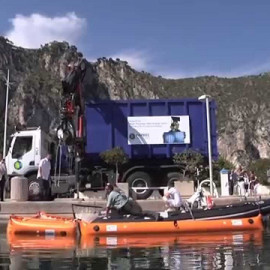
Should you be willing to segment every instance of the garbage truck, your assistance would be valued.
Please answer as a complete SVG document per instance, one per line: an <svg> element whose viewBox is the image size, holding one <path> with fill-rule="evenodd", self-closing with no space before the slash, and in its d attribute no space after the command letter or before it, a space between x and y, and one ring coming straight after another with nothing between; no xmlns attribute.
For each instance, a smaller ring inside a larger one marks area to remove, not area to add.
<svg viewBox="0 0 270 270"><path fill-rule="evenodd" d="M84 138L82 143L83 151L77 177L74 168L75 155L66 164L66 170L61 169L59 158L52 176L52 194L59 196L73 196L75 191L103 190L107 182L114 181L127 182L134 191L138 199L146 199L152 194L152 187L166 186L169 181L181 179L181 172L177 165L173 163L173 155L190 149L200 153L206 157L208 156L208 150L207 115L205 103L195 98L188 99L175 99L99 101L85 104L83 115L84 119ZM37 187L36 179L39 162L49 152L53 153L55 158L59 153L59 143L56 137L51 137L38 126L16 131L11 137L11 142L6 159L8 176L23 175L29 179L29 189ZM119 177L117 180L115 168L105 163L100 156L100 153L120 146L128 157L128 161L119 167ZM211 99L209 108L210 112L210 117L212 152L213 158L218 157L217 144L216 117L216 102ZM135 189L141 187L146 189Z"/></svg>

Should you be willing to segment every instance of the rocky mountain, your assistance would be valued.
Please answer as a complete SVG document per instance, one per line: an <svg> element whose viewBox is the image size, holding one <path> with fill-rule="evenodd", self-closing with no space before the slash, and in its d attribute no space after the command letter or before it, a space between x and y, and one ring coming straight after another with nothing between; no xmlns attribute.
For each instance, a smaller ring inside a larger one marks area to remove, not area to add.
<svg viewBox="0 0 270 270"><path fill-rule="evenodd" d="M100 58L94 63L90 63L86 75L86 81L84 85L84 95L86 100L98 99L160 98L179 97L197 97L206 93L210 95L216 100L218 108L218 132L219 136L218 143L220 154L230 161L245 164L251 160L270 157L270 106L269 102L270 94L270 77L268 73L257 76L251 76L228 79L211 76L175 80L152 76L150 73L134 71L125 61ZM4 78L6 70L10 69L12 85L10 89L8 125L9 123L9 133L13 131L13 127L19 123L31 126L42 126L45 130L53 132L57 124L60 101L61 85L61 79L64 75L67 64L78 59L80 55L75 46L71 46L67 43L54 42L47 44L36 50L17 47L5 38L0 37L0 138L2 138L5 103L5 83Z"/></svg>

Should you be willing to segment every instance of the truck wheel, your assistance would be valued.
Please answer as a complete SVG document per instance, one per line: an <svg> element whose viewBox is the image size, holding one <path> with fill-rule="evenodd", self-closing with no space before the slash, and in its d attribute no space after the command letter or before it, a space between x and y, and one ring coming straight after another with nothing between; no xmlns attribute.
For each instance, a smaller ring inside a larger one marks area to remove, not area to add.
<svg viewBox="0 0 270 270"><path fill-rule="evenodd" d="M150 175L144 172L135 172L128 177L127 181L129 185L130 188L141 187L151 187L151 180ZM132 197L134 197L137 199L146 199L151 195L153 191L152 190L142 189L140 190L132 190Z"/></svg>
<svg viewBox="0 0 270 270"><path fill-rule="evenodd" d="M167 173L166 177L163 182L164 184L164 185L168 186L169 184L173 182L178 181L178 180L183 178L182 174L178 172L171 172ZM159 190L160 195L163 196L164 196L164 190Z"/></svg>

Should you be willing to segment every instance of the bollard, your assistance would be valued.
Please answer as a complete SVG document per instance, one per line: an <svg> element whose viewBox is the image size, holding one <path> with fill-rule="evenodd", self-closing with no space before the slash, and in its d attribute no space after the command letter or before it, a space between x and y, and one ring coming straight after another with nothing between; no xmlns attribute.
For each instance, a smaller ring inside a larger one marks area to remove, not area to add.
<svg viewBox="0 0 270 270"><path fill-rule="evenodd" d="M221 196L228 196L233 194L230 194L230 184L231 184L229 180L229 171L225 169L223 169L220 171L221 187Z"/></svg>
<svg viewBox="0 0 270 270"><path fill-rule="evenodd" d="M11 200L22 201L27 201L28 199L28 179L24 177L20 176L16 176L12 178L11 179L11 193L10 198Z"/></svg>

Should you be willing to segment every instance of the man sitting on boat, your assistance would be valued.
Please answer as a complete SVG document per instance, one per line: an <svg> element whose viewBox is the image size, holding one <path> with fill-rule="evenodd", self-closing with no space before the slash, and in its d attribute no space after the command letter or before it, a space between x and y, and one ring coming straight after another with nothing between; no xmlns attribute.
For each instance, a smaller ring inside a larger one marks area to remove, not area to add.
<svg viewBox="0 0 270 270"><path fill-rule="evenodd" d="M107 183L106 187L106 191L108 195L107 203L106 208L106 215L108 218L109 214L109 210L116 210L118 214L122 215L126 215L129 214L135 216L145 217L146 216L154 218L155 220L159 220L160 218L159 214L155 212L149 211L143 211L140 205L135 201L123 194L115 190L113 185L109 183Z"/></svg>
<svg viewBox="0 0 270 270"><path fill-rule="evenodd" d="M180 193L174 186L174 182L169 182L168 187L168 189L165 193L163 197L163 199L165 203L167 210L168 211L172 211L181 210L179 209L183 206L183 202Z"/></svg>

